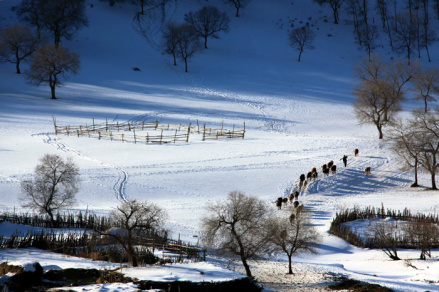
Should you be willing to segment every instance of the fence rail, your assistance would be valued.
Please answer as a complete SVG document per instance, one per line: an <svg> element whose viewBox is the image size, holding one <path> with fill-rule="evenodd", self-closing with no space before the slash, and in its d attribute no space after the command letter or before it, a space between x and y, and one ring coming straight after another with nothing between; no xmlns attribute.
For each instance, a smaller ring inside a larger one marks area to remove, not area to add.
<svg viewBox="0 0 439 292"><path fill-rule="evenodd" d="M189 125L187 126L179 124L169 124L159 123L158 121L152 122L118 123L108 123L108 121L97 125L94 121L89 125L70 126L72 125L63 126L57 125L55 117L53 117L54 128L56 134L74 135L78 137L83 136L87 136L93 138L118 141L138 144L136 143L151 144L156 143L160 144L182 142L188 143L191 132L192 133L202 134L202 141L213 139L222 139L226 138L231 139L241 138L244 139L245 135L245 121L243 129L235 129L234 124L232 129L226 129L222 126L221 128L208 128L205 124L201 128L198 122L196 126ZM137 134L136 131L147 131L149 130L160 131L160 134L153 134L148 133Z"/></svg>

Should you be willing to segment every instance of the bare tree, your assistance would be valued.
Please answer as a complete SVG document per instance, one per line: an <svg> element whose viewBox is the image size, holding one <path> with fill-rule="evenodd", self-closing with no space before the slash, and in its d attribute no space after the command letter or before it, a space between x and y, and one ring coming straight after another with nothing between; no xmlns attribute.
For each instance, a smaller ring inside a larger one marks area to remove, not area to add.
<svg viewBox="0 0 439 292"><path fill-rule="evenodd" d="M201 45L199 41L198 37L195 31L191 25L187 24L183 24L179 26L178 33L177 51L181 58L185 63L185 72L188 72L188 61L195 53L201 49Z"/></svg>
<svg viewBox="0 0 439 292"><path fill-rule="evenodd" d="M438 165L437 160L437 156L439 153L439 108L435 108L434 111L415 110L413 113L412 127L419 133L419 140L416 142L420 152L419 158L419 162L423 169L429 173L431 177L431 190L437 190L435 178Z"/></svg>
<svg viewBox="0 0 439 292"><path fill-rule="evenodd" d="M315 247L321 242L321 238L315 228L311 223L308 214L302 212L302 213L291 222L288 218L280 217L276 217L270 218L267 225L268 231L272 235L268 238L273 245L275 250L281 249L280 250L287 254L288 260L288 274L293 274L292 269L292 256L300 252L307 252L316 253Z"/></svg>
<svg viewBox="0 0 439 292"><path fill-rule="evenodd" d="M391 125L388 135L388 140L391 144L392 152L396 154L402 161L403 165L401 170L406 171L414 168L415 181L411 185L411 187L418 187L418 174L419 158L421 151L420 147L418 145L420 140L422 140L419 133L416 129L412 127L412 123L410 121L406 122L399 120Z"/></svg>
<svg viewBox="0 0 439 292"><path fill-rule="evenodd" d="M169 54L173 56L174 64L175 67L177 64L176 59L178 51L179 35L179 31L180 27L174 23L167 23L165 29L163 33L163 48L162 52L165 54Z"/></svg>
<svg viewBox="0 0 439 292"><path fill-rule="evenodd" d="M16 70L17 74L21 74L20 67L20 63L32 54L35 50L39 43L38 37L32 33L28 26L22 26L17 25L6 28L0 28L0 60L4 60L8 62L16 64Z"/></svg>
<svg viewBox="0 0 439 292"><path fill-rule="evenodd" d="M54 34L54 43L57 48L62 38L71 39L74 33L81 28L88 25L88 20L85 14L85 0L59 0L55 1L47 0L24 0L17 10L18 17L32 25L36 25L38 29L44 28Z"/></svg>
<svg viewBox="0 0 439 292"><path fill-rule="evenodd" d="M239 17L239 11L241 8L245 8L247 5L251 0L225 0L223 1L227 4L230 4L234 6L236 10L236 17Z"/></svg>
<svg viewBox="0 0 439 292"><path fill-rule="evenodd" d="M56 224L53 214L63 208L72 206L75 202L75 196L78 191L79 174L79 170L75 163L70 159L64 160L58 155L46 154L40 159L40 163L35 167L34 174L34 179L31 181L23 181L21 184L22 191L23 193L21 197L23 207L37 210L41 213L47 214L54 228Z"/></svg>
<svg viewBox="0 0 439 292"><path fill-rule="evenodd" d="M320 5L325 4L325 3L329 4L333 11L334 23L334 24L338 24L339 22L339 10L341 7L344 1L345 0L313 0L316 2Z"/></svg>
<svg viewBox="0 0 439 292"><path fill-rule="evenodd" d="M379 37L379 33L378 28L374 25L367 25L366 23L362 23L358 28L357 39L359 45L367 51L369 59L370 62L371 60L371 55L376 48L380 45L378 41Z"/></svg>
<svg viewBox="0 0 439 292"><path fill-rule="evenodd" d="M386 26L388 19L388 1L386 0L376 0L375 8L379 15L381 19L382 26L383 30Z"/></svg>
<svg viewBox="0 0 439 292"><path fill-rule="evenodd" d="M45 45L44 47L38 48L32 58L30 69L26 73L28 81L30 84L38 86L42 84L49 84L51 91L51 98L56 100L55 88L64 85L61 81L62 78L67 78L67 74L70 73L76 74L80 66L80 61L79 56L75 53L71 53L66 49L61 46L57 48L52 45Z"/></svg>
<svg viewBox="0 0 439 292"><path fill-rule="evenodd" d="M388 222L384 222L370 226L371 230L374 234L374 241L377 247L381 249L387 256L393 260L400 260L397 251L398 246L398 242L400 239L400 233L396 223L392 221Z"/></svg>
<svg viewBox="0 0 439 292"><path fill-rule="evenodd" d="M221 253L227 253L239 256L245 269L247 276L251 277L252 275L247 261L261 254L268 246L268 238L267 229L265 225L270 215L270 211L265 203L255 197L248 196L241 192L234 191L229 194L227 200L222 202L217 202L207 207L207 214L202 220L202 231L204 244L208 247L216 249Z"/></svg>
<svg viewBox="0 0 439 292"><path fill-rule="evenodd" d="M220 12L219 9L213 6L206 6L195 12L189 12L189 14L185 15L185 21L191 25L192 25L198 36L204 38L204 45L207 49L207 41L208 37L219 38L217 34L218 32L223 31L227 32L229 29L230 18L224 12Z"/></svg>
<svg viewBox="0 0 439 292"><path fill-rule="evenodd" d="M411 21L409 14L398 14L396 18L397 28L393 33L393 47L395 51L399 54L406 54L406 58L410 61L416 42L418 29L417 28L417 20Z"/></svg>
<svg viewBox="0 0 439 292"><path fill-rule="evenodd" d="M133 267L138 267L138 254L135 247L136 243L140 244L139 240L150 232L160 229L166 219L167 215L164 210L157 206L157 205L145 202L137 202L135 199L130 201L124 201L114 210L110 214L110 218L120 226L120 229L110 230L102 234L112 237L117 240L125 251Z"/></svg>
<svg viewBox="0 0 439 292"><path fill-rule="evenodd" d="M382 128L392 122L395 116L401 109L401 104L405 99L404 92L404 87L417 73L419 68L418 63L408 64L403 61L393 61L388 65L375 55L372 55L371 61L364 60L354 68L360 83L355 87L354 92L356 99L354 106L355 111L360 124L372 124L376 126L379 133L379 138L383 139L383 133Z"/></svg>
<svg viewBox="0 0 439 292"><path fill-rule="evenodd" d="M315 35L312 29L305 26L301 28L297 28L291 31L289 35L290 45L294 48L295 48L299 51L299 55L298 59L299 63L301 59L301 55L306 47L307 50L308 49L312 49L314 48L312 44L313 41L315 37Z"/></svg>
<svg viewBox="0 0 439 292"><path fill-rule="evenodd" d="M417 219L409 222L404 226L404 230L407 238L409 242L421 250L420 259L425 261L427 257L431 257L431 247L436 244L439 238L439 229L437 224L432 220L426 218L424 219Z"/></svg>
<svg viewBox="0 0 439 292"><path fill-rule="evenodd" d="M415 100L420 100L424 102L424 111L427 112L428 110L428 102L437 101L433 94L439 94L439 72L437 68L429 68L424 71L420 71L413 79L414 88Z"/></svg>
<svg viewBox="0 0 439 292"><path fill-rule="evenodd" d="M43 16L44 6L44 2L40 0L22 0L18 6L17 4L16 11L17 17L22 21L27 23L32 26L36 26L38 38L42 37L41 36L41 31L44 25L42 20Z"/></svg>

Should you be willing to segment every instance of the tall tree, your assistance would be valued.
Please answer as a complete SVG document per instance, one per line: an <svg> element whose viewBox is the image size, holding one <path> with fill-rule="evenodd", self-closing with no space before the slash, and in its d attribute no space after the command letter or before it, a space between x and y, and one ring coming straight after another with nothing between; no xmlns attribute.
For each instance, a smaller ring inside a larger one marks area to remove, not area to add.
<svg viewBox="0 0 439 292"><path fill-rule="evenodd" d="M229 26L230 20L226 13L219 11L219 9L213 6L206 6L195 12L189 12L184 18L186 22L192 25L198 36L204 38L204 45L207 49L207 41L208 37L218 38L217 33L221 31L227 32L229 30Z"/></svg>
<svg viewBox="0 0 439 292"><path fill-rule="evenodd" d="M423 19L421 35L421 45L426 49L427 55L429 62L431 62L430 51L429 53L429 48L437 39L435 31L430 28L429 9L430 4L429 0L420 0L420 2L422 6L423 15Z"/></svg>
<svg viewBox="0 0 439 292"><path fill-rule="evenodd" d="M6 28L0 28L0 59L8 62L16 64L16 70L17 74L21 74L20 67L20 63L31 55L39 44L39 40L37 36L33 34L28 26L22 26L16 25Z"/></svg>
<svg viewBox="0 0 439 292"><path fill-rule="evenodd" d="M334 24L338 24L339 22L339 10L341 7L344 1L345 0L313 0L316 2L320 5L322 5L326 3L329 4L333 11L334 23Z"/></svg>
<svg viewBox="0 0 439 292"><path fill-rule="evenodd" d="M268 239L269 234L265 225L270 215L269 209L265 203L255 197L248 196L243 193L234 191L230 193L227 200L222 202L221 201L208 206L207 214L202 220L202 225L203 241L206 246L216 249L222 253L227 253L239 256L245 269L247 276L252 277L251 271L247 261L261 254L268 246Z"/></svg>
<svg viewBox="0 0 439 292"><path fill-rule="evenodd" d="M20 6L20 9L17 9L17 16L32 25L36 25L38 28L42 28L52 33L53 33L55 46L58 46L62 38L71 39L74 33L81 28L88 25L88 20L85 14L85 9L86 7L85 0L59 0L55 1L47 0L24 0L25 5Z"/></svg>
<svg viewBox="0 0 439 292"><path fill-rule="evenodd" d="M312 44L313 41L315 37L315 35L313 31L310 27L305 27L305 26L301 28L297 28L291 31L289 35L290 45L291 46L299 51L299 55L298 59L299 63L301 59L301 56L305 48L308 49L312 49L314 48Z"/></svg>
<svg viewBox="0 0 439 292"><path fill-rule="evenodd" d="M52 226L55 227L56 223L54 218L55 212L63 208L68 207L73 205L75 201L75 196L78 191L79 170L75 163L70 159L64 160L58 155L46 154L40 159L40 163L35 168L33 181L23 181L21 184L23 194L21 197L23 207L37 210L41 213L48 215Z"/></svg>
<svg viewBox="0 0 439 292"><path fill-rule="evenodd" d="M45 45L44 47L38 48L32 58L30 68L26 73L28 81L30 84L38 86L42 84L49 84L51 91L51 98L56 100L55 88L63 85L62 80L66 78L69 73L76 74L80 66L80 61L79 56L75 53L71 53L66 49L61 46L57 48L52 45Z"/></svg>

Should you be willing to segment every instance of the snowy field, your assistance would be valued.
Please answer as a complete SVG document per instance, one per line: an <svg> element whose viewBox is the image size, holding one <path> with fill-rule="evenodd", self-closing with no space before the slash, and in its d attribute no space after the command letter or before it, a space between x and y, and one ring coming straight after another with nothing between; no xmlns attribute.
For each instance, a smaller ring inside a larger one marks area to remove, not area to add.
<svg viewBox="0 0 439 292"><path fill-rule="evenodd" d="M431 259L419 262L419 251L403 250L398 253L402 259L411 259L416 269L407 266L404 261L390 261L382 251L357 248L327 233L337 211L347 208L370 206L400 209L407 207L414 213L435 214L439 204L439 193L425 190L430 184L428 175L420 175L421 189L409 188L414 174L401 172L387 142L379 140L375 127L358 125L353 109L354 66L364 55L354 42L350 25L333 25L329 6L320 8L310 1L273 1L253 0L239 18L233 17L235 11L221 1L211 1L231 16L230 33L220 33L220 39L209 39L209 47L189 61L189 73L184 73L184 63L173 66L172 57L160 54L160 26L152 14L140 24L132 19L137 7L117 4L114 8L97 0L89 0L87 11L89 26L79 31L71 41L64 40L60 43L81 56L81 68L79 74L70 78L57 92L58 100L50 100L49 86L33 87L25 83L24 75L16 75L14 64L0 63L0 211L24 211L20 205L20 181L31 178L37 161L46 153L71 157L80 169L81 185L73 211L84 210L105 214L116 207L122 199L146 200L158 204L169 213L167 224L175 238L196 243L199 238L200 220L208 203L226 198L231 191L238 190L261 199L274 208L275 199L288 195L302 174L333 159L338 167L337 174L311 183L299 197L324 239L316 255L305 254L293 257L293 275L287 275L287 257L282 254L268 254L262 259L251 262L251 270L267 291L318 291L331 282L325 275L331 274L382 285L398 291L439 290L439 251L433 250ZM190 141L159 145L134 144L83 137L54 135L53 116L59 125L79 125L110 122L155 122L186 125L200 123L215 128L247 125L245 139L202 140L196 133ZM47 269L84 265L104 268L112 264L73 259L34 250L2 250L0 261L25 262L37 260ZM159 278L185 279L191 270L211 271L212 278L206 281L238 277L244 272L239 262L211 255L206 262L191 266L180 275L168 267ZM289 46L287 34L292 22L297 26L309 20L316 30L315 49L303 52L301 63L297 62L297 53ZM185 13L199 8L206 3L200 0L183 0L167 9L166 19L182 22ZM0 23L1 27L18 22L10 9L18 0L0 0ZM114 285L77 288L79 291L135 291L133 285ZM431 49L432 62L423 66L437 66L439 59L439 48L437 44ZM140 268L126 273L151 276L153 271ZM410 102L402 114L422 105ZM347 168L342 167L342 155L349 155ZM364 176L365 166L372 167L372 176ZM361 149L358 158L352 155L355 148ZM381 53L388 59L391 54L384 48ZM293 208L289 206L279 211L289 213ZM145 35L138 34L141 27Z"/></svg>

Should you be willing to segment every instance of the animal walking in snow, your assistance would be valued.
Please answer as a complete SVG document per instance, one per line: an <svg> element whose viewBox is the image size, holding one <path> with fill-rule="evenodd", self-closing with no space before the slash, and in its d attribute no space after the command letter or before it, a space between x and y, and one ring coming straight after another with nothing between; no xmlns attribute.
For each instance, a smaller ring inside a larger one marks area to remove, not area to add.
<svg viewBox="0 0 439 292"><path fill-rule="evenodd" d="M280 197L279 197L276 202L276 205L279 211L280 209L281 211L283 199Z"/></svg>
<svg viewBox="0 0 439 292"><path fill-rule="evenodd" d="M336 169L337 169L336 165L332 165L331 167L331 171L334 176L336 173Z"/></svg>
<svg viewBox="0 0 439 292"><path fill-rule="evenodd" d="M366 167L365 169L365 173L366 175L370 175L371 173L371 167Z"/></svg>
<svg viewBox="0 0 439 292"><path fill-rule="evenodd" d="M359 155L359 149L355 149L354 151L354 155L357 156Z"/></svg>
<svg viewBox="0 0 439 292"><path fill-rule="evenodd" d="M344 164L344 167L347 167L347 157L348 159L347 155L344 155L342 159Z"/></svg>

